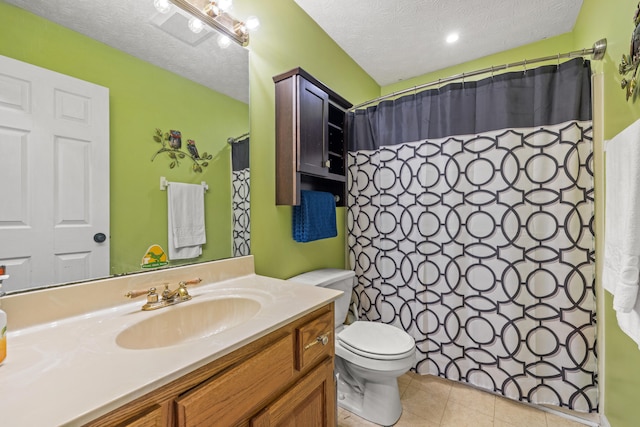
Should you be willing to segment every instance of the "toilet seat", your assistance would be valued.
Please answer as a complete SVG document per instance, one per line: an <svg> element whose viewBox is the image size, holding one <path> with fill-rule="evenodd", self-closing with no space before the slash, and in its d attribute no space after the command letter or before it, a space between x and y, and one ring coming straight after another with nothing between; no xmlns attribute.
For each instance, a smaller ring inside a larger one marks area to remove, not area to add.
<svg viewBox="0 0 640 427"><path fill-rule="evenodd" d="M364 321L357 321L342 330L336 337L342 347L354 353L367 358L379 360L396 360L405 358L414 354L415 348L415 342L413 338L404 331L390 325L381 323Z"/></svg>

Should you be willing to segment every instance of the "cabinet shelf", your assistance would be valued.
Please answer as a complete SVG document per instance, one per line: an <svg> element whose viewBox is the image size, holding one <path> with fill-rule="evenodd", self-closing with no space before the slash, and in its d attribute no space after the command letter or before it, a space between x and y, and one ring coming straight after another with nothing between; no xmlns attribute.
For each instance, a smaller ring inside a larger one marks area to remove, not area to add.
<svg viewBox="0 0 640 427"><path fill-rule="evenodd" d="M328 191L336 196L338 206L345 206L346 179L347 111L353 105L302 69L297 68L274 77L276 100L276 205L298 205L300 201L300 190Z"/></svg>

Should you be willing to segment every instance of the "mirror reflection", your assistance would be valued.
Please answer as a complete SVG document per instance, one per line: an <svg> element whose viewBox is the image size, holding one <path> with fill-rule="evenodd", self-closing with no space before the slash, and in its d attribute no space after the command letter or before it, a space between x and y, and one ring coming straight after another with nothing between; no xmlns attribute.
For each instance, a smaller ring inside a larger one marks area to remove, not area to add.
<svg viewBox="0 0 640 427"><path fill-rule="evenodd" d="M193 40L176 27L185 18L174 14L168 18L154 9L152 1L131 2L124 0L81 2L72 1L10 0L0 2L0 14L6 18L0 30L0 54L10 62L34 65L45 71L44 77L16 74L0 73L0 234L0 265L5 265L9 279L3 281L3 292L17 292L71 281L142 271L143 258L154 244L168 250L167 192L160 189L160 176L171 182L198 184L206 182L208 189L204 197L206 240L198 257L170 262L168 266L226 258L249 253L248 50L233 44L221 50L212 33ZM34 117L17 122L14 98L34 94L44 81L55 86L62 75L84 83L105 98L105 104L93 103L94 94L78 95L74 89L58 87L52 91L60 95L54 105L80 130L69 135L55 126L44 133L45 121ZM154 138L156 129L180 131L185 153L192 144L199 154L207 153L207 165L198 173L189 162L165 156L152 157L160 147ZM79 250L63 247L73 238L57 236L74 228L82 245ZM97 114L107 121L90 132L85 131ZM90 253L96 249L104 269L93 268ZM103 186L90 187L98 181L96 170L102 170ZM34 148L40 132L48 143ZM103 227L91 228L100 217L107 220ZM93 142L106 144L107 149L101 152ZM31 88L22 92L15 87ZM24 124L31 119L33 128Z"/></svg>

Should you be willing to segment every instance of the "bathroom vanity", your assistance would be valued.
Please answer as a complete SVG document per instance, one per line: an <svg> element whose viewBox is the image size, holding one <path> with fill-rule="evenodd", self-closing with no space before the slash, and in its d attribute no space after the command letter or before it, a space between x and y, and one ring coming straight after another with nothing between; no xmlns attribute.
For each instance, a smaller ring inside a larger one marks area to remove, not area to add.
<svg viewBox="0 0 640 427"><path fill-rule="evenodd" d="M8 356L0 371L0 411L4 427L31 425L146 426L242 425L251 426L289 425L335 426L335 383L333 373L334 343L334 301L341 293L330 290L254 275L252 256L103 280L7 297L2 301L9 318ZM124 293L162 282L190 279L201 277L204 284L189 288L193 300L150 312L140 310L145 298L130 302L123 298ZM39 402L35 412L33 402Z"/></svg>

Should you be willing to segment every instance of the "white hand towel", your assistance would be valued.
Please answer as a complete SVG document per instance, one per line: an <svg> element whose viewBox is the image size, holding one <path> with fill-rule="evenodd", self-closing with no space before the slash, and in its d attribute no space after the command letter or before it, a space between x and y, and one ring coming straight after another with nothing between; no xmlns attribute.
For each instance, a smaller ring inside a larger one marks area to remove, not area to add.
<svg viewBox="0 0 640 427"><path fill-rule="evenodd" d="M206 243L206 237L204 207L204 188L200 185L171 182L167 188L168 202L168 251L170 260L194 258L200 256L202 252L201 245Z"/></svg>
<svg viewBox="0 0 640 427"><path fill-rule="evenodd" d="M605 249L603 275L603 286L614 295L614 309L619 313L629 313L635 308L638 291L638 282L640 278L640 139L640 119L614 137L608 144L606 155Z"/></svg>
<svg viewBox="0 0 640 427"><path fill-rule="evenodd" d="M640 298L637 298L635 306L630 312L626 313L619 311L615 312L620 329L632 339L640 349Z"/></svg>

